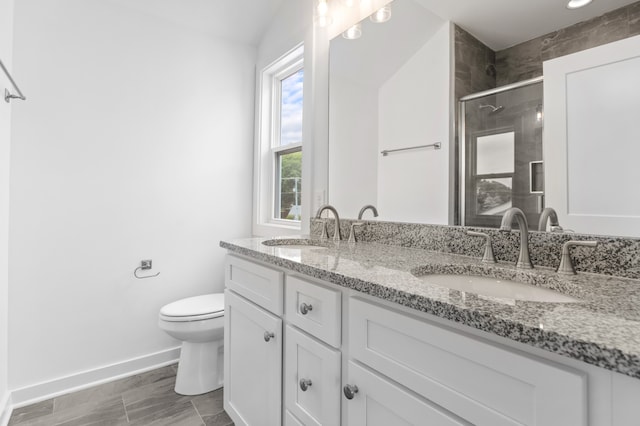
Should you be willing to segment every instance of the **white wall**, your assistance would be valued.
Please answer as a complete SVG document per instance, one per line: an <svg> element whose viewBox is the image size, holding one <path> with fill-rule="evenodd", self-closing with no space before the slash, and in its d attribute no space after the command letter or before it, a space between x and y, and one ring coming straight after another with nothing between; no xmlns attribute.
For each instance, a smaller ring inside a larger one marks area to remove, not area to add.
<svg viewBox="0 0 640 426"><path fill-rule="evenodd" d="M448 224L449 184L450 86L450 23L446 22L425 45L391 78L379 90L379 151L442 142L441 150L427 149L397 153L378 157L378 208L382 219L391 217L394 221Z"/></svg>
<svg viewBox="0 0 640 426"><path fill-rule="evenodd" d="M9 198L10 140L10 124L12 104L6 104L2 98L0 102L0 425L2 421L2 417L8 395L8 300L8 268ZM0 58L8 69L12 71L12 40L13 18L13 0L0 0ZM0 93L4 98L4 89L8 88L13 91L9 82L0 71Z"/></svg>
<svg viewBox="0 0 640 426"><path fill-rule="evenodd" d="M251 231L251 176L255 48L223 41L106 0L22 0L15 5L14 69L29 98L20 108L14 107L11 157L10 296L9 385L13 389L171 348L179 344L157 328L157 313L162 305L179 298L223 290L223 251L218 245L220 240L248 236ZM153 259L157 279L136 280L132 274L141 259Z"/></svg>
<svg viewBox="0 0 640 426"><path fill-rule="evenodd" d="M378 132L377 120L378 110L378 87L369 86L337 75L331 75L329 95L330 102L329 121L330 125L329 134L330 145L329 150L329 199L343 217L355 218L362 206L369 204L377 205Z"/></svg>

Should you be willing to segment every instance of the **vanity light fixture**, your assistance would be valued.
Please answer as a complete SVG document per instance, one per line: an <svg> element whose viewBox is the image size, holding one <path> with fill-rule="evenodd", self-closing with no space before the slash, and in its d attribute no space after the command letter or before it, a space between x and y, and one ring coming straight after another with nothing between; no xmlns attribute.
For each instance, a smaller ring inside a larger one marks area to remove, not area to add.
<svg viewBox="0 0 640 426"><path fill-rule="evenodd" d="M362 28L360 23L357 23L342 33L343 38L350 40L354 40L360 38L362 34Z"/></svg>
<svg viewBox="0 0 640 426"><path fill-rule="evenodd" d="M592 2L592 0L570 0L567 4L567 9L577 9L585 6Z"/></svg>
<svg viewBox="0 0 640 426"><path fill-rule="evenodd" d="M329 13L329 9L328 0L317 0L316 12L314 18L314 23L319 27L326 27L332 23L332 19Z"/></svg>
<svg viewBox="0 0 640 426"><path fill-rule="evenodd" d="M386 5L375 12L370 16L370 20L375 23L383 23L388 21L391 17L391 7L390 5Z"/></svg>

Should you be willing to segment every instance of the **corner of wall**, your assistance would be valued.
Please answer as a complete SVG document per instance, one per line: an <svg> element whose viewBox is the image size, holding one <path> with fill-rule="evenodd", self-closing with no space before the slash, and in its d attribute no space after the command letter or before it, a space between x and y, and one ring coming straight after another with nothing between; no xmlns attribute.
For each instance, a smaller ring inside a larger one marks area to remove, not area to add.
<svg viewBox="0 0 640 426"><path fill-rule="evenodd" d="M0 425L4 424L11 412L8 385L8 297L9 293L8 272L8 238L9 226L8 222L9 206L9 174L10 162L9 158L11 130L11 104L2 102L0 113ZM10 71L13 47L13 12L14 0L0 0L0 58ZM4 76L0 74L0 91L4 92L5 87L9 88L9 80Z"/></svg>
<svg viewBox="0 0 640 426"><path fill-rule="evenodd" d="M11 396L8 392L5 397L0 399L0 426L7 426L11 416L13 410L12 407L12 401Z"/></svg>

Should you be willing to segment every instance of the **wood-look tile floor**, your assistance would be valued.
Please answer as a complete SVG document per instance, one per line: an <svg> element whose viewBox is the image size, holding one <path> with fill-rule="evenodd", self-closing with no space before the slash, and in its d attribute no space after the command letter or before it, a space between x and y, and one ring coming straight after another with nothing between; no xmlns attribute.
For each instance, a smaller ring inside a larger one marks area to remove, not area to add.
<svg viewBox="0 0 640 426"><path fill-rule="evenodd" d="M159 426L226 426L234 425L223 409L222 389L198 396L187 396L179 395L174 392L176 365L166 367L51 399L14 410L8 426L112 426L129 425L144 426L148 425Z"/></svg>

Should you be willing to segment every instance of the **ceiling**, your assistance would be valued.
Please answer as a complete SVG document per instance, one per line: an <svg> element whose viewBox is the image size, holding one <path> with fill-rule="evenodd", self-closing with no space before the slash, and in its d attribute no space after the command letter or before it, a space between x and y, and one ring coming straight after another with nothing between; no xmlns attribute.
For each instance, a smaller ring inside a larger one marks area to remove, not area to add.
<svg viewBox="0 0 640 426"><path fill-rule="evenodd" d="M638 0L595 0L584 8L573 10L566 9L566 0L415 0L420 4L443 20L451 21L461 26L494 50L500 50L520 43L550 32L597 16L632 3ZM279 8L285 0L110 0L130 8L184 26L230 40L253 45L258 45L268 26ZM328 0L335 3L340 0Z"/></svg>
<svg viewBox="0 0 640 426"><path fill-rule="evenodd" d="M436 31L446 22L423 7L415 1L409 0L396 0L392 6L392 17L388 22L381 24L372 23L368 18L361 21L362 27L362 37L356 40L347 40L340 36L331 39L330 50L330 70L331 78L341 77L360 84L378 88L383 84L432 37Z"/></svg>
<svg viewBox="0 0 640 426"><path fill-rule="evenodd" d="M445 20L449 20L461 26L492 49L497 51L597 16L632 3L638 0L595 0L590 4L580 9L570 10L565 7L568 0L415 0Z"/></svg>
<svg viewBox="0 0 640 426"><path fill-rule="evenodd" d="M237 42L257 46L271 21L284 0L110 0L138 11L179 25L186 26L194 30Z"/></svg>

